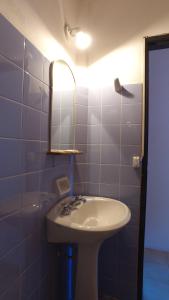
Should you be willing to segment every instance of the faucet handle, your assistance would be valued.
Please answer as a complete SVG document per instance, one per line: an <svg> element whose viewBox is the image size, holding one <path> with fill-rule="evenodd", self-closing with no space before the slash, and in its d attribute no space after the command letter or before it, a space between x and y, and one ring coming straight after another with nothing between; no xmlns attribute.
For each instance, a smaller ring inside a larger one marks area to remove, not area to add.
<svg viewBox="0 0 169 300"><path fill-rule="evenodd" d="M86 202L86 199L81 195L77 196L78 198L78 200L85 202Z"/></svg>
<svg viewBox="0 0 169 300"><path fill-rule="evenodd" d="M72 200L71 207L75 207L81 204L81 200L77 199L76 198L73 202Z"/></svg>
<svg viewBox="0 0 169 300"><path fill-rule="evenodd" d="M82 196L81 195L79 196L80 198L78 199L84 203L86 203L87 200Z"/></svg>
<svg viewBox="0 0 169 300"><path fill-rule="evenodd" d="M86 201L85 197L84 199L83 196L79 195L77 195L73 198L75 199L71 201L70 205L73 206L77 206L81 204L82 202L85 203Z"/></svg>

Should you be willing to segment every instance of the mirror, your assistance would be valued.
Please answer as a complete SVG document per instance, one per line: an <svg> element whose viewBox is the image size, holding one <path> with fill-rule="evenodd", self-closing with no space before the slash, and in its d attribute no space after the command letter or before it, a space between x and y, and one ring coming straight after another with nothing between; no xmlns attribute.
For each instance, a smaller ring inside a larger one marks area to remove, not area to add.
<svg viewBox="0 0 169 300"><path fill-rule="evenodd" d="M81 153L75 149L75 99L76 85L74 76L72 71L66 62L62 60L58 60L51 63L50 70L50 120L49 124L50 128L49 150L48 153L53 154L72 154Z"/></svg>

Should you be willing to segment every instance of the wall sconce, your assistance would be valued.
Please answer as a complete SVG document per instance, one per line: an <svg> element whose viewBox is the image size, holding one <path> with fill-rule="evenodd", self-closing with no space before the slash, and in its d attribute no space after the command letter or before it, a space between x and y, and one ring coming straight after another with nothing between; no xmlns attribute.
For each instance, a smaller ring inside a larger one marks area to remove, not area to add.
<svg viewBox="0 0 169 300"><path fill-rule="evenodd" d="M82 50L88 49L92 42L92 38L88 33L81 31L79 27L77 27L71 28L69 24L65 24L64 29L65 35L67 39L72 39L74 42L76 47L81 50Z"/></svg>

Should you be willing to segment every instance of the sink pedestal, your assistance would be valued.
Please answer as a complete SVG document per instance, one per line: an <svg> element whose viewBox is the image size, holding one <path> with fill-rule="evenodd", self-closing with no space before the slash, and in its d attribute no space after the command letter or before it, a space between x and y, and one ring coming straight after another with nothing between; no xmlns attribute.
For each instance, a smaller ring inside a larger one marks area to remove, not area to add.
<svg viewBox="0 0 169 300"><path fill-rule="evenodd" d="M78 244L78 258L76 282L75 293L75 300L98 300L98 274L97 270L98 260L98 255L100 244L106 239L114 234L128 223L131 217L131 214L129 208L121 202L117 200L109 198L89 196L85 196L86 202L76 209L71 211L71 213L63 217L61 213L66 204L70 202L69 197L62 200L49 211L47 215L47 231L48 241L51 243L74 243Z"/></svg>
<svg viewBox="0 0 169 300"><path fill-rule="evenodd" d="M98 259L98 255L100 244L95 242L96 243L86 244L79 244L78 247L78 255L77 272L76 281L75 296L75 300L98 300L98 275L97 271Z"/></svg>

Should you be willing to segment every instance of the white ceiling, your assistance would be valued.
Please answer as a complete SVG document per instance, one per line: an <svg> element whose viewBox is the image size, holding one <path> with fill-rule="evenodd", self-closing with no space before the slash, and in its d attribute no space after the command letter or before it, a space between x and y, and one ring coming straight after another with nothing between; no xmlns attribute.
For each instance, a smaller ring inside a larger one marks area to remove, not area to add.
<svg viewBox="0 0 169 300"><path fill-rule="evenodd" d="M137 38L141 38L146 35L157 34L165 32L169 32L169 1L167 0L156 1L152 0L86 0L82 0L80 7L78 7L81 18L79 21L81 26L86 26L88 31L93 35L93 45L89 53L89 64L93 63L101 58L129 41ZM165 23L166 21L168 25L166 27ZM84 9L85 4L86 8Z"/></svg>
<svg viewBox="0 0 169 300"><path fill-rule="evenodd" d="M169 0L163 0L158 1L150 0L65 0L0 0L0 11L24 34L40 49L45 49L47 41L53 38L66 48L73 58L77 58L77 62L90 65L96 62L129 42L138 40L142 43L142 37L146 35L158 34L166 32L169 32ZM79 26L84 30L90 32L93 38L93 46L86 52L79 52L72 46L66 42L63 30L65 20L72 26Z"/></svg>

